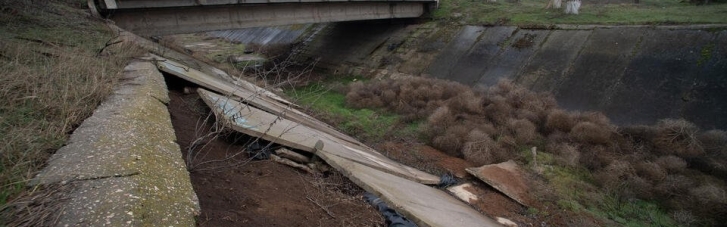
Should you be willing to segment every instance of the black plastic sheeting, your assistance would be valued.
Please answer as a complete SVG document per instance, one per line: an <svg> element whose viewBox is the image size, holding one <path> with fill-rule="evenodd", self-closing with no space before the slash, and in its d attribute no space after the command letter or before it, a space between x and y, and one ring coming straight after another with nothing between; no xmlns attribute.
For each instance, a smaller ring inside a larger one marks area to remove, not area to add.
<svg viewBox="0 0 727 227"><path fill-rule="evenodd" d="M408 219L389 207L384 201L373 194L368 192L364 194L364 198L367 202L373 206L384 216L385 220L386 226L391 227L416 227L418 226Z"/></svg>

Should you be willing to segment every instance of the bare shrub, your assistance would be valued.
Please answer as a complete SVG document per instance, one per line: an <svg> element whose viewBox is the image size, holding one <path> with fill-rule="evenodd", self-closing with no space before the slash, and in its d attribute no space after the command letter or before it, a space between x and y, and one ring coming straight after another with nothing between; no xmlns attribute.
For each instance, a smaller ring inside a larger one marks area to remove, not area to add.
<svg viewBox="0 0 727 227"><path fill-rule="evenodd" d="M701 143L704 150L709 156L727 156L727 132L720 130L710 130L699 134L697 138Z"/></svg>
<svg viewBox="0 0 727 227"><path fill-rule="evenodd" d="M693 186L694 182L691 178L678 174L670 174L661 182L655 185L655 191L661 195L661 197L666 198L673 196L681 195L687 193L689 188Z"/></svg>
<svg viewBox="0 0 727 227"><path fill-rule="evenodd" d="M631 164L625 161L616 160L611 163L607 166L594 174L594 178L597 184L598 184L602 187L609 189L615 189L621 186L626 180L635 175L635 171Z"/></svg>
<svg viewBox="0 0 727 227"><path fill-rule="evenodd" d="M619 201L632 198L658 200L667 207L691 210L700 217L718 217L719 212L707 211L705 207L711 207L724 199L724 189L717 184L707 186L704 182L705 176L700 172L687 169L693 168L727 180L727 133L714 130L698 134L698 128L685 120L665 119L652 126L639 125L616 128L602 112L569 112L559 109L552 95L532 92L509 81L504 80L486 89L474 90L464 85L435 79L408 77L393 80L372 81L365 84L355 83L350 86L347 96L347 104L363 108L381 107L406 116L407 121L426 119L426 129L421 131L430 145L450 155L463 158L477 165L491 164L520 157L521 145L538 143L540 138L547 137L545 151L553 153L556 164L573 168L583 167L590 171L596 184L606 191L617 195ZM694 183L702 183L701 187L690 189ZM709 206L699 207L707 201ZM685 216L683 224L690 221ZM720 207L711 210L725 210ZM584 201L591 204L595 201Z"/></svg>
<svg viewBox="0 0 727 227"><path fill-rule="evenodd" d="M589 112L580 113L577 118L578 118L578 121L583 122L588 122L593 123L600 126L607 127L612 127L609 119L603 113L599 112L587 111Z"/></svg>
<svg viewBox="0 0 727 227"><path fill-rule="evenodd" d="M597 170L602 168L609 164L615 160L614 154L607 152L607 148L603 146L594 146L590 147L581 147L581 153L579 161L583 166L590 170Z"/></svg>
<svg viewBox="0 0 727 227"><path fill-rule="evenodd" d="M513 119L508 122L508 126L510 129L515 139L518 144L526 144L530 143L537 138L538 133L536 131L536 126L531 122L527 120L523 119L515 120Z"/></svg>
<svg viewBox="0 0 727 227"><path fill-rule="evenodd" d="M526 100L532 99L534 98L529 91L522 87L514 85L509 85L513 87L512 88L508 93L502 94L506 99L511 106L516 109L520 109L524 107L524 104L528 101Z"/></svg>
<svg viewBox="0 0 727 227"><path fill-rule="evenodd" d="M655 127L643 125L635 125L633 126L629 126L619 127L618 132L625 137L629 138L635 142L649 142L653 140L656 136L658 131Z"/></svg>
<svg viewBox="0 0 727 227"><path fill-rule="evenodd" d="M667 155L669 156L662 156L655 160L656 165L657 164L670 173L678 173L683 171L687 166L687 165L686 161L681 158L671 155Z"/></svg>
<svg viewBox="0 0 727 227"><path fill-rule="evenodd" d="M397 95L395 92L395 91L390 90L386 90L384 91L383 91L381 96L381 100L386 103L391 103L396 102Z"/></svg>
<svg viewBox="0 0 727 227"><path fill-rule="evenodd" d="M488 135L497 135L498 133L498 131L492 124L488 123L481 123L476 126L478 130Z"/></svg>
<svg viewBox="0 0 727 227"><path fill-rule="evenodd" d="M489 89L489 93L491 93L497 95L505 95L509 93L516 88L516 85L509 80L505 79L500 79L497 84Z"/></svg>
<svg viewBox="0 0 727 227"><path fill-rule="evenodd" d="M469 133L469 130L465 126L459 125L455 125L448 128L444 134L439 136L435 137L432 144L433 147L445 152L446 153L456 157L462 157L461 150Z"/></svg>
<svg viewBox="0 0 727 227"><path fill-rule="evenodd" d="M637 198L650 200L653 199L653 185L649 181L638 176L631 176L626 179L625 188L622 193L623 193L625 197L630 198Z"/></svg>
<svg viewBox="0 0 727 227"><path fill-rule="evenodd" d="M574 126L570 133L571 136L579 142L595 144L604 144L608 143L611 134L611 130L603 127L591 122L580 122Z"/></svg>
<svg viewBox="0 0 727 227"><path fill-rule="evenodd" d="M638 175L652 182L659 182L665 179L667 175L667 171L659 165L657 163L649 162L643 162L635 165L635 169L636 169Z"/></svg>
<svg viewBox="0 0 727 227"><path fill-rule="evenodd" d="M505 125L510 118L512 110L512 108L504 97L500 96L495 96L490 99L491 103L484 108L485 115L494 123L498 125Z"/></svg>
<svg viewBox="0 0 727 227"><path fill-rule="evenodd" d="M547 138L548 142L551 143L556 144L563 143L567 143L571 142L571 138L567 133L559 131L555 131L555 132L550 133Z"/></svg>
<svg viewBox="0 0 727 227"><path fill-rule="evenodd" d="M431 146L451 156L457 157L461 157L460 149L462 141L454 135L448 134L444 134L446 135L441 135L433 137Z"/></svg>
<svg viewBox="0 0 727 227"><path fill-rule="evenodd" d="M712 157L706 156L708 157L702 157L694 159L690 161L690 166L703 172L712 175L721 179L727 181L727 158L719 157Z"/></svg>
<svg viewBox="0 0 727 227"><path fill-rule="evenodd" d="M673 154L682 157L692 157L703 154L704 152L699 142L696 137L698 129L696 125L683 119L663 119L658 122L656 126L657 128L657 134L653 141L655 147L661 152L665 154Z"/></svg>
<svg viewBox="0 0 727 227"><path fill-rule="evenodd" d="M537 116L537 120L530 117L526 117L537 125L543 125L547 116L552 109L557 107L557 103L555 99L552 94L548 93L538 93L530 92L528 95L529 97L523 105L524 110Z"/></svg>
<svg viewBox="0 0 727 227"><path fill-rule="evenodd" d="M690 189L689 192L691 196L697 200L697 202L703 205L713 203L727 205L727 195L725 192L724 188L717 186L713 184L704 184L699 187Z"/></svg>
<svg viewBox="0 0 727 227"><path fill-rule="evenodd" d="M579 165L580 153L576 147L563 143L565 144L560 144L555 147L550 151L556 154L556 162L562 165L572 167L576 167Z"/></svg>
<svg viewBox="0 0 727 227"><path fill-rule="evenodd" d="M470 132L467 138L467 142L464 146L463 151L462 151L464 159L469 161L478 166L483 165L490 164L494 163L497 159L498 154L497 153L498 147L495 141L482 131L474 129Z"/></svg>
<svg viewBox="0 0 727 227"><path fill-rule="evenodd" d="M428 124L426 125L427 129L423 131L430 137L443 134L446 129L454 124L455 120L451 112L448 107L442 106L436 110L429 116L427 120Z"/></svg>
<svg viewBox="0 0 727 227"><path fill-rule="evenodd" d="M481 97L477 96L471 90L467 90L452 98L449 104L450 108L456 112L461 113L480 114L484 111L481 106Z"/></svg>
<svg viewBox="0 0 727 227"><path fill-rule="evenodd" d="M551 131L555 131L557 130L563 132L569 132L576 125L576 121L572 115L563 110L558 109L554 109L548 113L546 120L545 125L546 130Z"/></svg>
<svg viewBox="0 0 727 227"><path fill-rule="evenodd" d="M350 88L346 98L346 103L350 106L356 108L367 108L382 107L399 114L408 116L410 121L425 118L436 109L448 103L454 103L452 106L455 112L466 111L468 112L479 113L481 109L478 96L472 92L470 88L464 85L449 81L418 77L406 76L395 79L379 80L366 83L358 82L350 84ZM362 100L375 106L370 106L365 103L361 103Z"/></svg>
<svg viewBox="0 0 727 227"><path fill-rule="evenodd" d="M525 109L517 109L515 112L515 118L520 119L525 119L531 122L536 125L540 123L541 121L541 119L539 115L535 112Z"/></svg>
<svg viewBox="0 0 727 227"><path fill-rule="evenodd" d="M363 83L359 81L360 82L354 82L350 84L349 85L349 91L346 96L346 103L350 106L354 107L355 108L363 108L366 106L361 105L361 100L365 98L363 92L364 94L364 85Z"/></svg>
<svg viewBox="0 0 727 227"><path fill-rule="evenodd" d="M517 145L517 143L515 139L512 136L508 135L504 135L506 136L501 136L497 139L497 143L499 146L508 150L512 150L516 149Z"/></svg>
<svg viewBox="0 0 727 227"><path fill-rule="evenodd" d="M689 211L685 210L677 210L672 212L670 216L678 223L683 226L692 226L697 222L697 218Z"/></svg>

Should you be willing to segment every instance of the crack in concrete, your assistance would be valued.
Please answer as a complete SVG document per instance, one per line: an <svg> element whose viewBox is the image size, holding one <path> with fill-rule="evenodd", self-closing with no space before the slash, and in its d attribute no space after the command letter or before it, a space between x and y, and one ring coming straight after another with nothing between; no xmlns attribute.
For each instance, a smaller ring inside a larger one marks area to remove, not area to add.
<svg viewBox="0 0 727 227"><path fill-rule="evenodd" d="M133 172L124 174L116 174L104 176L100 176L84 178L80 178L74 179L64 182L65 183L81 181L98 180L103 179L114 178L129 177L139 175L140 173L139 171L135 171L137 172Z"/></svg>

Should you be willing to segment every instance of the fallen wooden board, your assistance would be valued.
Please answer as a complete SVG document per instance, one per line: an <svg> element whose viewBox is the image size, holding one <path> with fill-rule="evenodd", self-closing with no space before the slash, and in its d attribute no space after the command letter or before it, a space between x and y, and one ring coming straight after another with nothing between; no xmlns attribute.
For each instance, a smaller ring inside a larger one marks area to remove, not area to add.
<svg viewBox="0 0 727 227"><path fill-rule="evenodd" d="M458 198L464 202L471 204L479 200L478 196L467 189L473 186L471 185L473 184L467 183L459 185L450 187L447 188L447 191L451 192L454 196Z"/></svg>
<svg viewBox="0 0 727 227"><path fill-rule="evenodd" d="M203 101L215 112L218 120L222 120L231 128L237 131L273 142L304 151L313 152L317 141L321 141L326 145L320 150L316 151L316 155L326 158L325 156L335 156L353 161L402 177L426 184L439 184L439 177L421 171L401 164L390 159L373 150L360 146L348 143L330 135L309 127L261 110L221 95L199 88L198 92Z"/></svg>
<svg viewBox="0 0 727 227"><path fill-rule="evenodd" d="M274 114L283 116L301 124L332 135L340 139L359 146L366 146L353 138L336 130L331 126L295 109L293 107L274 100L267 96L262 95L264 90L248 82L242 86L238 86L231 82L218 76L212 76L178 62L158 56L152 54L152 59L157 65L160 70L171 74L199 85L203 87L227 96L231 96L241 98L243 102L247 103L258 108ZM248 90L251 86L255 90ZM283 99L278 96L277 99Z"/></svg>
<svg viewBox="0 0 727 227"><path fill-rule="evenodd" d="M490 226L502 226L495 221L481 214L463 202L440 190L430 187L390 174L369 167L337 156L323 156L322 158L352 181L367 191L375 194L385 201L394 209L401 213L421 227L442 227L446 226L459 227Z"/></svg>
<svg viewBox="0 0 727 227"><path fill-rule="evenodd" d="M523 176L523 173L514 161L511 160L506 162L495 164L487 165L475 168L468 168L465 170L502 193L519 203L525 206L530 206L531 198L528 196L530 192L529 186L527 185Z"/></svg>

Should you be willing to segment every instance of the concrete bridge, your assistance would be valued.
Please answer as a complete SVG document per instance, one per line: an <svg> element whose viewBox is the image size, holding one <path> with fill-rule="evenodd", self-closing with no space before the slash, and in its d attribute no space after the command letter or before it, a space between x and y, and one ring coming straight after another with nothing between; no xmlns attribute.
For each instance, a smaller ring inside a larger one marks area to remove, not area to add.
<svg viewBox="0 0 727 227"><path fill-rule="evenodd" d="M91 5L102 15L116 22L117 25L138 35L147 36L203 32L207 31L235 29L253 27L330 22L400 18L414 18L423 16L437 5L438 0L88 0Z"/></svg>

